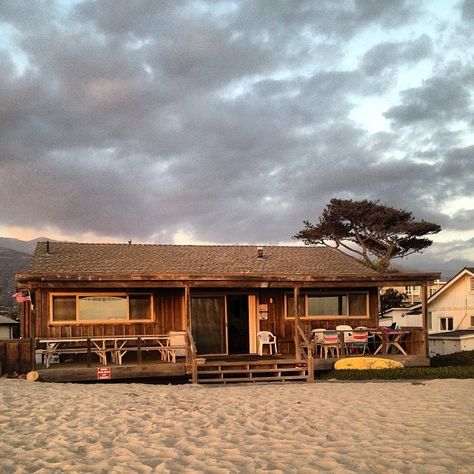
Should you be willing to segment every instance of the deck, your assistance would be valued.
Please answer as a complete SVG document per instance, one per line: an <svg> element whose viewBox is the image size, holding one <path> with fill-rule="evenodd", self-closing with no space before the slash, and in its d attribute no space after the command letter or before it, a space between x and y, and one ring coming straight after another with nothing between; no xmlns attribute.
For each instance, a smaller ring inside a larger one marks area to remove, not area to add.
<svg viewBox="0 0 474 474"><path fill-rule="evenodd" d="M158 382L187 382L191 380L190 369L183 358L178 358L175 363L171 363L149 359L139 364L132 362L127 362L122 365L113 365L105 366L97 362L89 367L83 362L72 362L52 364L48 369L39 364L35 371L38 375L38 380L46 382L79 382L121 380L142 381L146 379ZM306 361L298 362L291 356L286 355L262 356L251 354L235 356L212 356L208 357L198 365L198 383L233 383L283 381L297 380L306 381L308 377ZM430 366L429 357L421 356L386 355L374 357L387 358L402 362L405 367ZM333 358L323 359L316 357L314 361L314 372L332 370L336 361L341 359Z"/></svg>

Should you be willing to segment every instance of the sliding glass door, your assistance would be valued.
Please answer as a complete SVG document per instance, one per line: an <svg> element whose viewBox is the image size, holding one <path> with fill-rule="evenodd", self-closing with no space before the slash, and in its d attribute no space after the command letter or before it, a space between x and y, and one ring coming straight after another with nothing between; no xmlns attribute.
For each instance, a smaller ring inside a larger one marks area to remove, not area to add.
<svg viewBox="0 0 474 474"><path fill-rule="evenodd" d="M225 310L225 296L219 296L215 297L191 297L192 326L192 334L196 344L198 354L226 354L227 350L226 345L226 328L225 323L226 319Z"/></svg>

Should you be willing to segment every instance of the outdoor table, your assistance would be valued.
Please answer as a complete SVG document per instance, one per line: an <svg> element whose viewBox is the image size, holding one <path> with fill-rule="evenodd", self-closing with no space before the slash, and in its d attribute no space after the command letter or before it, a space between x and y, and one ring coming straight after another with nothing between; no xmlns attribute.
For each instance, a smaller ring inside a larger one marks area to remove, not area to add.
<svg viewBox="0 0 474 474"><path fill-rule="evenodd" d="M112 361L122 366L123 357L128 351L133 350L138 352L137 357L141 363L141 351L156 350L160 352L161 360L167 361L176 362L176 351L170 347L170 337L167 335L139 335L137 336L121 336L113 338L114 348L112 352ZM130 345L131 341L136 341L136 345Z"/></svg>
<svg viewBox="0 0 474 474"><path fill-rule="evenodd" d="M387 354L391 346L392 346L399 350L404 356L408 355L401 345L401 342L404 336L405 335L410 333L410 331L402 330L383 329L383 330L370 331L379 337L382 341L375 351L374 356L383 350L383 354Z"/></svg>
<svg viewBox="0 0 474 474"><path fill-rule="evenodd" d="M48 369L54 356L55 355L77 353L88 353L89 351L96 354L103 365L107 365L107 356L106 358L107 347L106 342L108 338L98 337L67 337L69 338L43 339L39 339L39 343L43 343L46 345L45 356L45 364Z"/></svg>

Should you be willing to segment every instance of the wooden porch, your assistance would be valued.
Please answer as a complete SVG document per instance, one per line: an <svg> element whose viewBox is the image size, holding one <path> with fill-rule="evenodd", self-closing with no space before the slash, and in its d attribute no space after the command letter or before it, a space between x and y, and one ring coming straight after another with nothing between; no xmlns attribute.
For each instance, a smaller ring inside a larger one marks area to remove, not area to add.
<svg viewBox="0 0 474 474"><path fill-rule="evenodd" d="M299 362L292 357L280 355L262 357L251 355L213 358L207 358L197 365L196 383L203 384L218 384L298 381L303 382L313 381L319 372L333 370L336 362L341 359L334 358L322 359L317 357L313 359L313 373L311 378L309 370L311 363L307 361ZM146 381L187 383L193 380L191 367L183 359L173 363L169 363L158 360L151 360L139 365L133 363L104 366L98 363L89 367L83 362L58 363L48 368L39 365L35 370L39 381L50 382L83 382L116 380L141 381ZM386 356L374 356L380 358L386 358L402 362L405 367L411 367L430 366L429 358L425 356L406 356L393 354Z"/></svg>
<svg viewBox="0 0 474 474"><path fill-rule="evenodd" d="M145 336L121 336L78 339L65 338L51 340L51 350L44 349L46 340L23 339L9 342L1 347L3 372L12 375L30 372L33 379L50 382L74 382L105 380L174 379L196 383L232 383L284 381L313 381L318 371L332 370L338 358L323 358L303 330L299 327L298 337L291 341L281 342L280 348L284 348L283 353L259 356L254 354L207 356L199 357L191 331L182 332L186 335L184 344L172 347L163 345L165 335ZM380 354L375 357L392 359L403 363L404 367L429 366L429 358L424 354L425 341L423 328L407 328L404 344L408 354L391 354L382 339ZM340 357L353 357L342 345ZM66 342L65 346L59 345L58 341ZM150 337L157 345L151 345ZM374 358L373 350L368 355ZM345 340L342 332L340 340ZM122 346L124 340L128 345Z"/></svg>

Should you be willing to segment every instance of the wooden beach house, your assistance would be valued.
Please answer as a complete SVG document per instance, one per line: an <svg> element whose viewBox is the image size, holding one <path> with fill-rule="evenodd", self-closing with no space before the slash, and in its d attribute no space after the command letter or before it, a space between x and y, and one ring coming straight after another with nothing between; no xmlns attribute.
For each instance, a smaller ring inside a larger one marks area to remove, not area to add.
<svg viewBox="0 0 474 474"><path fill-rule="evenodd" d="M59 374L56 379L75 379L95 377L98 365L105 378L191 374L196 382L196 372L205 368L222 371L225 364L237 364L247 357L251 362L244 377L253 377L251 370L282 375L285 363L304 369L306 375L315 369L332 367L333 357L321 358L310 338L315 328L334 329L339 326L377 328L379 288L385 286L420 285L426 302L426 287L439 277L439 273L380 273L366 267L354 259L325 247L291 246L247 246L227 245L217 246L65 243L39 242L28 272L17 275L17 288L30 290L33 304L21 304L21 336L32 342L31 365L39 370L47 354L49 367L40 373ZM426 365L428 352L425 328L408 328L404 340L407 355L401 355L406 365ZM276 338L277 354L269 355L258 356L259 331L270 331ZM260 364L271 359L283 364L272 369ZM88 362L79 368L76 363L81 357ZM153 364L153 355L159 356Z"/></svg>

